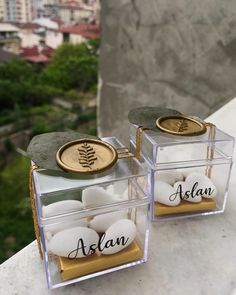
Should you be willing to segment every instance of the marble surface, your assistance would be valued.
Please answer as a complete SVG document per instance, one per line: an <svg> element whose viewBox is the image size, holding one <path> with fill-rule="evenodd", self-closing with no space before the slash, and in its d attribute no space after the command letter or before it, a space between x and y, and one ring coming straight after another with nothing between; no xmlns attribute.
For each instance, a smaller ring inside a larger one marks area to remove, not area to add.
<svg viewBox="0 0 236 295"><path fill-rule="evenodd" d="M236 187L236 165L234 165L227 207L225 213L220 215L188 219L172 222L151 224L149 261L145 264L132 268L124 270L58 289L51 291L47 289L45 276L42 262L39 257L35 241L0 266L0 295L44 295L48 294L65 295L72 295L76 294L85 295L89 294L104 295L116 295L120 294L139 295L201 295L236 295ZM236 137L236 127L235 123L236 109L236 98L207 119L216 124L221 129Z"/></svg>
<svg viewBox="0 0 236 295"><path fill-rule="evenodd" d="M159 105L177 109L183 113L195 115L204 118L216 110L234 96L236 91L235 77L236 65L236 2L232 0L225 1L219 0L191 1L187 0L150 0L146 1L140 0L103 0L101 17L102 35L100 62L100 77L99 114L98 119L100 135L106 136L112 133L123 141L128 139L129 130L127 116L129 109L136 106L151 105Z"/></svg>

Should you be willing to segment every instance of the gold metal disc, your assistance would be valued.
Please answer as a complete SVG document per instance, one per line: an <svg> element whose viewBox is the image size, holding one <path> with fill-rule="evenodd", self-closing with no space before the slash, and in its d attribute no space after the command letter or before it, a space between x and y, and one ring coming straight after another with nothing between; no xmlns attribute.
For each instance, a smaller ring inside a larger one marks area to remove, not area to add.
<svg viewBox="0 0 236 295"><path fill-rule="evenodd" d="M62 146L58 151L56 155L57 164L66 171L82 173L97 173L107 169L114 165L117 160L118 156L116 151L114 147L107 143L100 140L92 139L81 139L69 142Z"/></svg>
<svg viewBox="0 0 236 295"><path fill-rule="evenodd" d="M201 122L190 117L179 115L174 115L170 116L167 116L161 117L156 120L156 124L158 128L165 132L172 134L183 136L193 136L202 134L206 132L206 126Z"/></svg>

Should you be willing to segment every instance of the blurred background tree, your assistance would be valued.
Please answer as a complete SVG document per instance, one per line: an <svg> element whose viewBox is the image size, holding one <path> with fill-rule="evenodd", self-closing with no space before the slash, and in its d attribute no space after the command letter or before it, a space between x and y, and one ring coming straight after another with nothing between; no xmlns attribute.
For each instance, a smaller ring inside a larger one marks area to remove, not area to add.
<svg viewBox="0 0 236 295"><path fill-rule="evenodd" d="M59 47L54 56L50 65L44 69L41 76L41 80L44 84L52 86L63 89L63 90L76 89L81 92L88 91L97 83L97 73L98 61L96 53L97 51L97 44L95 40L88 45L82 44L64 44L60 47Z"/></svg>
<svg viewBox="0 0 236 295"><path fill-rule="evenodd" d="M53 131L59 131L71 129L96 135L96 97L98 62L99 39L89 41L85 44L63 44L56 50L50 63L43 67L38 67L20 59L14 59L7 63L0 64L0 102L1 106L0 113L0 186L1 192L0 199L1 203L0 210L0 237L2 242L0 246L0 263L18 251L34 239L33 223L28 193L28 175L30 160L17 152L23 153L31 137L37 134ZM22 137L27 137L22 145Z"/></svg>

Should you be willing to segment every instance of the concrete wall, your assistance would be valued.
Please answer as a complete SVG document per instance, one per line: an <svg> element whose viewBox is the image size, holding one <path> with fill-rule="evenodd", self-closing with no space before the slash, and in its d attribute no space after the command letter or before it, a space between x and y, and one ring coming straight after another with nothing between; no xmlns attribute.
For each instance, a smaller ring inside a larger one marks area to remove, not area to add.
<svg viewBox="0 0 236 295"><path fill-rule="evenodd" d="M19 36L21 40L21 47L29 47L38 46L40 44L40 40L42 40L42 37L27 30L22 30Z"/></svg>
<svg viewBox="0 0 236 295"><path fill-rule="evenodd" d="M214 111L236 94L236 1L208 0L201 1L189 0L150 0L146 1L140 0L102 0L101 24L102 34L100 69L100 90L98 100L98 122L100 135L114 135L127 140L129 131L127 119L128 110L134 106L149 105L159 105L175 108L187 114L194 114L203 118Z"/></svg>
<svg viewBox="0 0 236 295"><path fill-rule="evenodd" d="M46 36L45 41L46 45L54 49L55 49L63 43L63 34L60 32L55 32L52 30L47 30L46 32Z"/></svg>

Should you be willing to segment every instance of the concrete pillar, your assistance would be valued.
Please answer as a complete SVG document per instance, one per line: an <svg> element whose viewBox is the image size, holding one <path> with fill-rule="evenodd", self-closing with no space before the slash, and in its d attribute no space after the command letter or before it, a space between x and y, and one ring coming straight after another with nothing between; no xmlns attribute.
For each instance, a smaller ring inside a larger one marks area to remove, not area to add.
<svg viewBox="0 0 236 295"><path fill-rule="evenodd" d="M115 135L127 142L129 132L127 114L130 108L144 105L155 106L159 105L177 109L183 113L197 115L203 118L213 112L236 94L236 2L232 0L225 1L219 0L206 0L202 1L188 0L150 0L146 1L140 0L102 0L101 24L102 32L100 71L101 82L98 103L98 126L100 135Z"/></svg>

